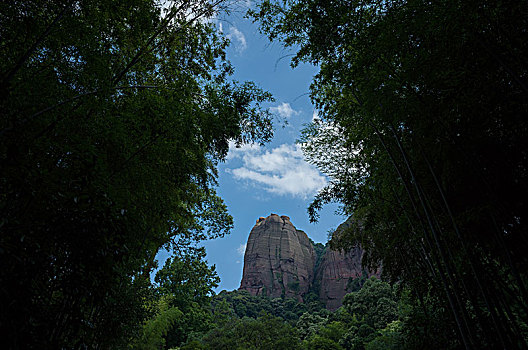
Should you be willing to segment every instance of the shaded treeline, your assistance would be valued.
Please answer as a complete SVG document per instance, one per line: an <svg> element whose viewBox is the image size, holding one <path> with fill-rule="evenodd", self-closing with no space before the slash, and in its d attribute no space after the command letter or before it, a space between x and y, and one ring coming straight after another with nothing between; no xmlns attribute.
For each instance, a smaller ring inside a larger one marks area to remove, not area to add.
<svg viewBox="0 0 528 350"><path fill-rule="evenodd" d="M281 40L287 46L301 46L292 62L308 61L319 65L321 69L312 83L312 99L319 110L319 120L306 129L302 139L308 158L332 178L330 185L319 193L309 210L314 220L322 204L333 201L341 202L345 212L354 216L357 223L353 229L333 239L334 246L349 248L359 243L367 250L366 260L372 267L382 262L385 275L409 285L417 300L450 309L450 321L459 336L460 346L468 349L491 348L526 348L528 305L526 286L528 255L527 225L528 171L528 91L527 38L528 5L522 1L408 1L264 1L252 15L271 40Z"/></svg>
<svg viewBox="0 0 528 350"><path fill-rule="evenodd" d="M69 1L15 0L0 3L0 261L0 326L6 346L11 349L24 348L122 348L141 331L143 322L149 315L148 300L154 296L150 278L158 250L162 247L173 249L176 256L183 259L195 241L222 236L232 228L233 222L222 200L215 193L217 163L226 157L229 142L265 142L271 138L271 118L259 105L272 97L251 83L238 84L229 80L233 70L225 55L227 41L208 19L228 5L227 1L178 0L159 3L151 0L73 0Z"/></svg>

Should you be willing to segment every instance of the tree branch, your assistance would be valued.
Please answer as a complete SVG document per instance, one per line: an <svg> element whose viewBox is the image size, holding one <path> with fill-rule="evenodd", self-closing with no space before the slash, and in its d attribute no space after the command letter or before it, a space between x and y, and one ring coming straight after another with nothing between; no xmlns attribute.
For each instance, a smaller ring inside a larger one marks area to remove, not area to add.
<svg viewBox="0 0 528 350"><path fill-rule="evenodd" d="M98 89L93 91L80 94L73 97L60 102L52 106L46 108L37 112L30 116L22 120L18 124L18 126L22 125L36 118L41 115L59 107L63 105L88 96L100 93L104 89ZM153 89L160 88L160 86L140 85L132 85L130 86L116 87L112 88L115 90L138 89ZM14 126L3 129L0 133L0 137L13 130L16 127Z"/></svg>
<svg viewBox="0 0 528 350"><path fill-rule="evenodd" d="M9 71L5 77L1 82L2 90L6 89L9 83L20 69L24 63L32 56L34 52L40 45L48 35L51 31L54 26L63 18L66 13L77 1L72 1L67 5L47 27L44 31L33 44L20 58L17 62L15 66Z"/></svg>

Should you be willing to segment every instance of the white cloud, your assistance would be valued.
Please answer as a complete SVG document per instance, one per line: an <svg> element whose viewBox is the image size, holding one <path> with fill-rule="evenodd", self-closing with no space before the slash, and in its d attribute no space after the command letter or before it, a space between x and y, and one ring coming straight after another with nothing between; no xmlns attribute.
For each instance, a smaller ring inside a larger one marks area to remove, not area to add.
<svg viewBox="0 0 528 350"><path fill-rule="evenodd" d="M283 101L283 103L276 107L271 107L270 110L275 113L278 113L281 117L286 118L290 118L291 116L298 115L300 112L293 109L292 108L289 103L284 103Z"/></svg>
<svg viewBox="0 0 528 350"><path fill-rule="evenodd" d="M313 165L308 164L305 160L300 146L284 144L270 150L264 150L255 146L235 149L230 159L241 158L243 166L233 169L228 170L237 180L245 180L254 186L268 192L280 195L287 195L304 198L314 194L320 189L326 185L326 180Z"/></svg>
<svg viewBox="0 0 528 350"><path fill-rule="evenodd" d="M230 26L230 31L227 36L230 40L238 42L237 49L240 53L241 52L247 49L247 42L245 37L243 33L237 28L233 26L231 28Z"/></svg>
<svg viewBox="0 0 528 350"><path fill-rule="evenodd" d="M231 42L235 44L235 49L240 53L246 50L248 45L245 36L239 29L234 26L229 26L229 29L225 31L224 30L222 23L219 23L219 27L218 27L220 32L225 34L225 35Z"/></svg>
<svg viewBox="0 0 528 350"><path fill-rule="evenodd" d="M236 249L238 254L242 256L244 256L246 248L246 245L248 244L240 244L238 248Z"/></svg>
<svg viewBox="0 0 528 350"><path fill-rule="evenodd" d="M231 141L229 143L229 151L226 160L228 161L235 158L240 158L246 154L253 153L258 153L260 150L260 146L257 144L244 144L239 147L236 147L235 142Z"/></svg>

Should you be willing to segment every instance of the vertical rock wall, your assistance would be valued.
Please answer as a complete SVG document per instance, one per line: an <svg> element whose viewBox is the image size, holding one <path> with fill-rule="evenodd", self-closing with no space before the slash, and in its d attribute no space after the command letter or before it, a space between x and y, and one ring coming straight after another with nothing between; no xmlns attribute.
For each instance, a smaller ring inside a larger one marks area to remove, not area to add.
<svg viewBox="0 0 528 350"><path fill-rule="evenodd" d="M351 291L351 281L362 276L363 272L361 264L361 259L363 252L361 248L355 248L347 253L331 250L328 246L316 273L316 279L319 283L319 298L326 305L327 309L334 310L340 307L343 299L346 294Z"/></svg>
<svg viewBox="0 0 528 350"><path fill-rule="evenodd" d="M262 217L258 219L249 236L244 257L244 269L240 289L247 290L253 295L264 295L272 297L291 297L303 302L305 295L312 291L318 293L320 299L329 310L334 310L341 306L343 297L354 287L351 282L365 273L362 268L361 261L363 250L358 247L346 253L332 250L327 246L319 264L316 269L316 254L312 243L304 232L296 229L290 221L289 217L272 214L266 218ZM348 227L351 221L349 220L338 227L336 233ZM368 277L374 274L379 276L379 272L367 273Z"/></svg>
<svg viewBox="0 0 528 350"><path fill-rule="evenodd" d="M307 235L302 231L296 229L290 221L289 217L272 214L266 218L261 217L251 231L247 244L244 259L244 270L240 288L248 291L253 295L267 295L273 297L292 297L303 302L303 296L307 294L311 286L314 276L315 254L314 249Z"/></svg>
<svg viewBox="0 0 528 350"><path fill-rule="evenodd" d="M328 245L316 272L315 281L319 288L318 292L320 300L325 304L327 309L335 310L341 306L344 296L358 286L354 286L354 280L364 276L369 277L373 275L380 276L380 270L376 271L370 272L363 269L361 260L364 252L362 248L356 247L349 251L345 252L332 250ZM341 233L352 225L354 219L349 218L336 229L333 237L338 237Z"/></svg>

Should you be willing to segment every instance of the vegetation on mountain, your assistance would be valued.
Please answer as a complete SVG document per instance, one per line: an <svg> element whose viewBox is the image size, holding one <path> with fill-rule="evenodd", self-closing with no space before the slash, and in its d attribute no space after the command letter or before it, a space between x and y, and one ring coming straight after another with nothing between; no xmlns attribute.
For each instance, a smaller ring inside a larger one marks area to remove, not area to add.
<svg viewBox="0 0 528 350"><path fill-rule="evenodd" d="M210 313L212 321L208 329L194 330L188 333L187 341L179 345L184 349L346 349L419 349L426 345L421 333L417 333L413 318L408 316L414 308L409 302L408 293L400 291L373 276L365 282L363 288L347 295L341 308L334 312L324 309L322 304L310 304L300 303L291 298L271 298L264 296L253 296L244 290L229 292L224 291L212 298Z"/></svg>

